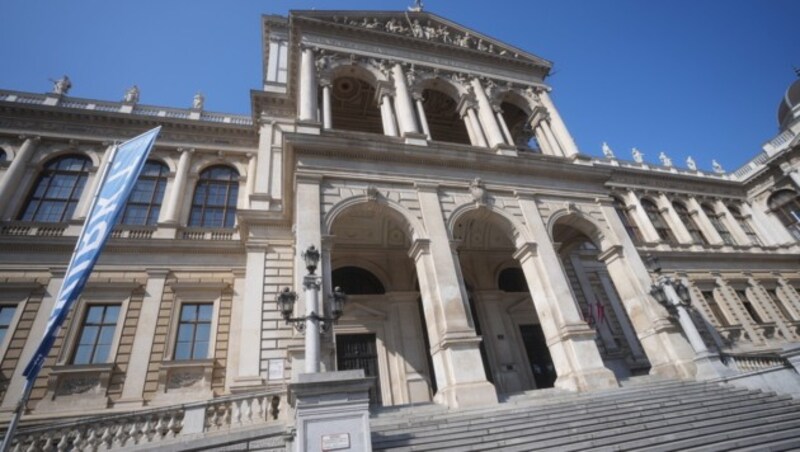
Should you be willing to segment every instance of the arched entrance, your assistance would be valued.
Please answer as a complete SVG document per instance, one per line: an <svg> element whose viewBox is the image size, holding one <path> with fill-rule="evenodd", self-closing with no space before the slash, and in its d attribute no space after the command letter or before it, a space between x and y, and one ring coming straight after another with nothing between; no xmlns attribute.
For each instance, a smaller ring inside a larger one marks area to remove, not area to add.
<svg viewBox="0 0 800 452"><path fill-rule="evenodd" d="M427 327L421 309L419 290L415 288L416 274L415 264L407 255L411 240L406 224L391 210L372 201L348 207L337 216L330 229L332 234L331 275L333 285L341 287L349 295L344 313L333 330L335 365L338 370L364 369L366 375L376 379L371 402L387 406L431 401L433 396L433 378L426 341Z"/></svg>
<svg viewBox="0 0 800 452"><path fill-rule="evenodd" d="M451 225L453 237L458 245L458 255L462 273L469 295L473 320L476 331L482 338L482 352L487 379L495 384L499 394L509 394L537 388L553 387L557 376L527 282L518 262L512 259L517 247L514 241L519 233L504 218L486 208L479 208L460 215Z"/></svg>
<svg viewBox="0 0 800 452"><path fill-rule="evenodd" d="M614 282L604 262L599 259L601 252L599 240L589 237L597 232L595 227L586 220L570 216L559 219L553 226L552 236L574 297L584 319L596 332L596 342L605 366L613 372L619 381L634 375L648 374L651 366L622 303Z"/></svg>

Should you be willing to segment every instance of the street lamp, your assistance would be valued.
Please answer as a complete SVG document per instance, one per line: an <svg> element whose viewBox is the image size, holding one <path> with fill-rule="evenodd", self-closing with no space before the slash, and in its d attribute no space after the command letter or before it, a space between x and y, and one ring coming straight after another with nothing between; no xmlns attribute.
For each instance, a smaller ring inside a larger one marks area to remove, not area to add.
<svg viewBox="0 0 800 452"><path fill-rule="evenodd" d="M313 245L301 254L309 273L303 279L306 303L306 315L302 317L292 317L298 294L287 287L277 294L276 301L282 317L287 324L292 324L299 332L306 332L305 345L306 356L305 361L305 367L306 373L320 372L320 330L327 331L342 315L347 296L340 287L336 287L331 295L330 317L318 314L320 310L319 301L319 291L322 285L321 280L315 273L320 259L320 252Z"/></svg>

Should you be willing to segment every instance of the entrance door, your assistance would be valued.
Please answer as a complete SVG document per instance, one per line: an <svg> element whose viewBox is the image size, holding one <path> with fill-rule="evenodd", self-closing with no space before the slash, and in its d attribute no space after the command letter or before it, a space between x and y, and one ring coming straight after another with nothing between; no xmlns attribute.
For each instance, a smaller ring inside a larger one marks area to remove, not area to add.
<svg viewBox="0 0 800 452"><path fill-rule="evenodd" d="M544 388L553 387L557 376L545 339L541 326L536 324L520 325L521 335L537 388L539 389Z"/></svg>
<svg viewBox="0 0 800 452"><path fill-rule="evenodd" d="M381 399L380 382L378 368L378 360L376 342L376 334L338 334L336 337L336 343L337 371L363 369L365 376L373 378L375 383L370 391L370 398L373 403L381 406Z"/></svg>

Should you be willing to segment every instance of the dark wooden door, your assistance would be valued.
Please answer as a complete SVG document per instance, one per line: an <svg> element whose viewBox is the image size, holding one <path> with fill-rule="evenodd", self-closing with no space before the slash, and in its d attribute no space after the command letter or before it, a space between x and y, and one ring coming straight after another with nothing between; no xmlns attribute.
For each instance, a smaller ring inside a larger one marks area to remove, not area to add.
<svg viewBox="0 0 800 452"><path fill-rule="evenodd" d="M379 379L378 360L376 342L376 334L368 333L370 334L339 334L336 338L336 342L337 370L348 370L363 369L366 377L372 377L375 383L370 392L371 401L377 405L381 405L380 377Z"/></svg>

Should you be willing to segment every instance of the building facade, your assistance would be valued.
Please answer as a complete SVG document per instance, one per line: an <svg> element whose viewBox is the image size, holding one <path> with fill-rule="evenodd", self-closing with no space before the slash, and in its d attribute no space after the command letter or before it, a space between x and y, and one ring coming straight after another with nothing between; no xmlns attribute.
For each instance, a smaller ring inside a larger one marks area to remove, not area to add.
<svg viewBox="0 0 800 452"><path fill-rule="evenodd" d="M295 11L287 17L263 16L263 86L253 92L251 117L206 112L199 97L190 110L138 104L138 89L116 102L71 97L64 82L47 95L0 90L0 419L8 420L23 386L22 370L38 344L63 278L66 264L113 144L160 124L164 128L121 218L85 290L62 329L27 405L26 419L41 420L168 407L267 390L280 394L304 366L303 334L284 322L274 299L285 286L300 292L305 269L301 253L313 244L321 250L322 294L339 285L349 296L342 318L321 339L324 370L362 368L375 382L371 401L383 407L433 401L454 408L493 404L509 394L553 386L574 391L608 388L637 375L698 379L698 355L729 367L749 359L780 360L800 342L800 138L800 81L791 86L779 109L780 130L747 165L732 173L675 167L666 157L661 165L617 159L608 147L600 159L580 152L550 96L549 61L427 12ZM692 333L671 306L660 304L650 291L664 274L688 287ZM646 266L649 257L658 258L660 273ZM294 311L302 316L306 307L301 296Z"/></svg>

